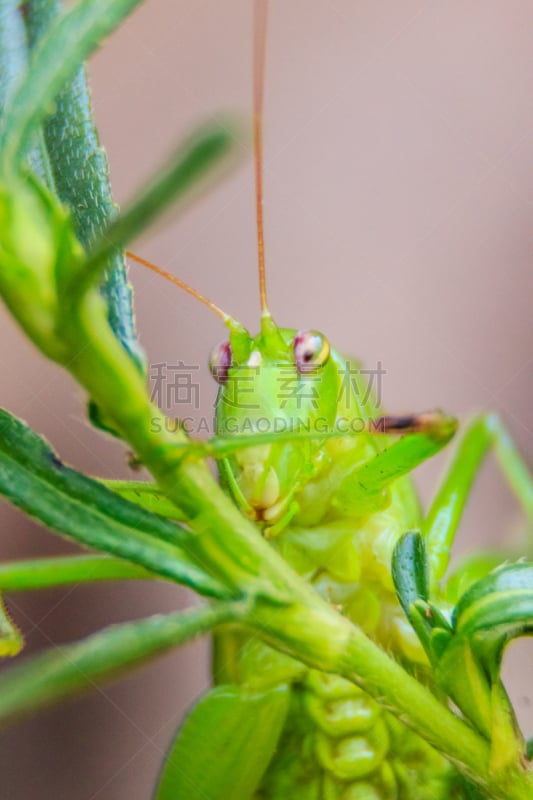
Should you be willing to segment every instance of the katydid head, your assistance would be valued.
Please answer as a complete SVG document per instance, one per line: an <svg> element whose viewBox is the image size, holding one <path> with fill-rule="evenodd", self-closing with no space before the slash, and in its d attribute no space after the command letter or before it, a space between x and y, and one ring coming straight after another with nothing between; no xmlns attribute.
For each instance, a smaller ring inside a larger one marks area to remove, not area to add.
<svg viewBox="0 0 533 800"><path fill-rule="evenodd" d="M237 503L253 518L272 526L289 514L294 494L313 473L315 465L321 457L322 434L332 429L337 414L338 374L326 338L316 331L299 332L293 329L277 328L272 321L255 336L244 337L240 332L230 334L229 340L216 347L211 355L210 368L220 387L216 405L216 432L221 437L242 436L244 446L220 463L222 476ZM317 435L271 442L266 444L249 445L245 438L260 434L300 433Z"/></svg>

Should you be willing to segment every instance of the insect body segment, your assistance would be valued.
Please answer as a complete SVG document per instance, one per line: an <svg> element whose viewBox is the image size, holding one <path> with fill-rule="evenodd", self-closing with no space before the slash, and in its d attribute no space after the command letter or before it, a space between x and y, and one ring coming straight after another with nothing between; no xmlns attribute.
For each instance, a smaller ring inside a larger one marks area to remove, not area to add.
<svg viewBox="0 0 533 800"><path fill-rule="evenodd" d="M446 796L448 781L441 759L421 740L409 733L362 690L340 678L313 671L309 672L304 683L295 690L300 713L306 727L299 764L305 763L307 754L306 775L301 776L300 785L308 790L301 795L310 800L380 800L402 797L415 797L419 800L428 800ZM257 799L280 798L281 778L273 768L271 774L266 779ZM415 767L420 768L424 761L427 765L415 778ZM279 748L290 747L290 738ZM282 761L284 756L280 754L277 760Z"/></svg>

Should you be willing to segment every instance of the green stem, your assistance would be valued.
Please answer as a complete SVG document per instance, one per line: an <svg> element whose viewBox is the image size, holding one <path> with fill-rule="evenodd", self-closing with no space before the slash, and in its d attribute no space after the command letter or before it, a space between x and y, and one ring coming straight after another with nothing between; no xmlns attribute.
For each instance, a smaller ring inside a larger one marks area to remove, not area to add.
<svg viewBox="0 0 533 800"><path fill-rule="evenodd" d="M416 731L467 775L494 800L527 800L533 797L533 772L524 770L520 764L493 774L490 767L490 746L488 742L440 703L433 695L399 666L393 662L378 647L373 653L366 643L362 642L360 632L351 634L343 659L344 663L339 664L338 673L356 683L398 716L400 720Z"/></svg>

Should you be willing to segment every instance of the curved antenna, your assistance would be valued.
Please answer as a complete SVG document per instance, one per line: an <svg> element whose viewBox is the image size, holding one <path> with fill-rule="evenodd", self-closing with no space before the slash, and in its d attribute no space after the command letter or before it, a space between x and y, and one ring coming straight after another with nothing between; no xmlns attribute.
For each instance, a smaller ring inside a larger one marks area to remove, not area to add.
<svg viewBox="0 0 533 800"><path fill-rule="evenodd" d="M253 120L256 206L259 282L261 310L263 316L270 316L267 303L264 242L263 207L263 132L264 79L268 6L268 0L255 0L254 13L254 72L253 95Z"/></svg>
<svg viewBox="0 0 533 800"><path fill-rule="evenodd" d="M226 323L234 319L209 299L201 294L183 281L145 259L131 252L126 251L125 255L130 259L146 267L174 284L186 292L216 313Z"/></svg>

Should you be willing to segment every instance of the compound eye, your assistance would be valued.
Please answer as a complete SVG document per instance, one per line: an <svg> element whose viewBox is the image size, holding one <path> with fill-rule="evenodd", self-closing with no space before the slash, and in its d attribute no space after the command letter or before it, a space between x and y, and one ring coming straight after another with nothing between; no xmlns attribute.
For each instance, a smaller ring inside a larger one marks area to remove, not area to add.
<svg viewBox="0 0 533 800"><path fill-rule="evenodd" d="M214 348L209 359L209 369L214 379L221 385L223 385L227 382L229 370L231 366L232 358L231 344L227 341L221 343Z"/></svg>
<svg viewBox="0 0 533 800"><path fill-rule="evenodd" d="M299 373L306 374L314 372L325 364L330 354L330 348L328 340L321 334L316 331L300 331L295 337L293 345L294 355L296 367Z"/></svg>

